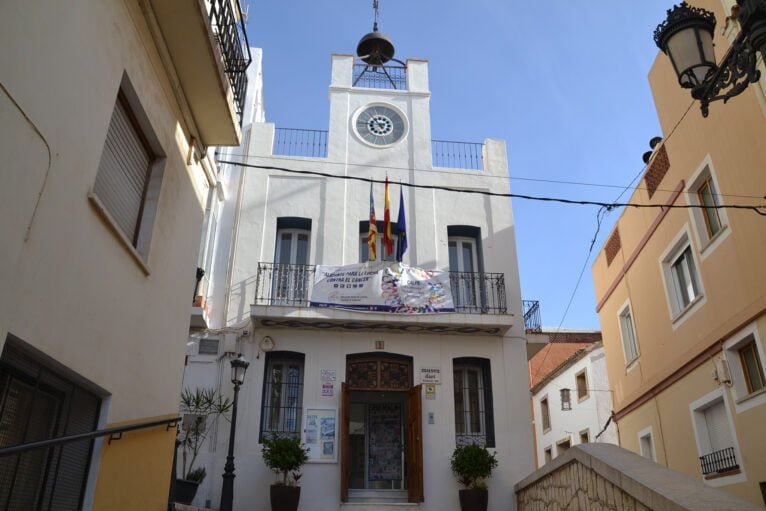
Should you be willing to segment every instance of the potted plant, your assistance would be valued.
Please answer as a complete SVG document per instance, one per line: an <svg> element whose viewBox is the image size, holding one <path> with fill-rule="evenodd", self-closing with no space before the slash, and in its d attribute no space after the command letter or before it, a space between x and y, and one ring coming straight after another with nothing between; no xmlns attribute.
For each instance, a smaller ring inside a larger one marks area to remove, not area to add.
<svg viewBox="0 0 766 511"><path fill-rule="evenodd" d="M486 511L488 504L488 493L485 479L491 476L492 470L499 464L494 453L490 453L486 448L475 445L468 445L455 448L451 460L451 470L465 488L459 491L460 506L462 511Z"/></svg>
<svg viewBox="0 0 766 511"><path fill-rule="evenodd" d="M210 424L221 415L225 415L231 408L232 404L229 399L221 396L215 389L203 388L197 388L193 391L187 388L183 392L181 398L181 411L183 415L182 429L178 439L182 448L182 477L176 480L175 501L184 504L190 504L196 494L198 486L206 476L206 471L204 467L194 467L197 457L208 435Z"/></svg>
<svg viewBox="0 0 766 511"><path fill-rule="evenodd" d="M299 471L308 459L308 450L302 445L297 437L273 434L264 438L262 451L265 465L281 477L270 488L270 499L272 511L297 511L300 495L300 488L297 484L301 476Z"/></svg>

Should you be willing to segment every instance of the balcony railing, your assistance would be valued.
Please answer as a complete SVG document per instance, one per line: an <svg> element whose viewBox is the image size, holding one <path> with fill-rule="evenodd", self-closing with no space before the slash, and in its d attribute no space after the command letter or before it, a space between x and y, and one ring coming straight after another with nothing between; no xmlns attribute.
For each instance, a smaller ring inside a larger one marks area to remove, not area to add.
<svg viewBox="0 0 766 511"><path fill-rule="evenodd" d="M210 0L210 7L209 14L212 31L224 60L224 69L233 92L236 111L241 125L243 118L245 99L248 81L246 71L252 60L244 21L239 0ZM233 3L238 12L234 12Z"/></svg>
<svg viewBox="0 0 766 511"><path fill-rule="evenodd" d="M526 331L530 333L537 333L541 332L541 319L539 301L533 300L523 300L522 303L523 309L524 323Z"/></svg>
<svg viewBox="0 0 766 511"><path fill-rule="evenodd" d="M297 307L308 307L311 290L313 286L315 271L315 265L299 265L261 262L257 269L255 305L277 305ZM457 312L476 314L507 314L504 274L495 273L449 272L454 306Z"/></svg>
<svg viewBox="0 0 766 511"><path fill-rule="evenodd" d="M363 64L354 64L352 85L355 87L361 87L381 89L389 89L404 90L407 88L406 75L406 68L402 66L370 66Z"/></svg>
<svg viewBox="0 0 766 511"><path fill-rule="evenodd" d="M327 147L328 131L285 128L276 128L272 153L274 155L306 157L316 157L323 158L327 157Z"/></svg>
<svg viewBox="0 0 766 511"><path fill-rule="evenodd" d="M478 143L432 140L432 158L434 167L457 168L463 169L480 170L484 170L483 153L483 143Z"/></svg>
<svg viewBox="0 0 766 511"><path fill-rule="evenodd" d="M703 475L726 472L740 468L737 462L734 448L730 447L707 454L699 458Z"/></svg>

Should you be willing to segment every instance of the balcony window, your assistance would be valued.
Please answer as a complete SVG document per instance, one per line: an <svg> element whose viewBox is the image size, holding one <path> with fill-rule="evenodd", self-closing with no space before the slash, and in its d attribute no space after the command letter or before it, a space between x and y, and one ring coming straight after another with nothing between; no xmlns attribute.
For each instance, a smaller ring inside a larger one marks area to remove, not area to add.
<svg viewBox="0 0 766 511"><path fill-rule="evenodd" d="M275 262L272 274L272 299L274 304L292 305L306 300L308 292L309 280L308 266L311 234L311 220L303 218L284 217L277 220L277 230L275 256Z"/></svg>
<svg viewBox="0 0 766 511"><path fill-rule="evenodd" d="M399 240L399 233L397 224L391 221L391 227L393 246L393 250L391 255L386 254L383 240L384 222L375 222L378 230L376 251L378 261L396 261L397 252ZM369 261L369 247L368 243L369 221L359 221L360 262L363 263Z"/></svg>
<svg viewBox="0 0 766 511"><path fill-rule="evenodd" d="M476 275L483 271L483 267L479 242L480 238L480 231L478 227L466 226L448 226L448 245L449 267L451 274L451 284L453 300L456 310L463 312L482 308L485 304L485 300L482 300L484 291L481 279L476 279Z"/></svg>
<svg viewBox="0 0 766 511"><path fill-rule="evenodd" d="M737 458L734 433L731 426L731 422L721 388L698 400L690 405L699 455L701 471L704 476L738 473L739 466Z"/></svg>

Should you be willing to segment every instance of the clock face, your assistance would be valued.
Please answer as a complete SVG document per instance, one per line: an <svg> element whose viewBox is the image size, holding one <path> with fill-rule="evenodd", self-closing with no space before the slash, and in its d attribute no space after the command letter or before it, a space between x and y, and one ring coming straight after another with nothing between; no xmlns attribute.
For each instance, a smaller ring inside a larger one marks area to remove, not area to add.
<svg viewBox="0 0 766 511"><path fill-rule="evenodd" d="M355 125L357 134L365 141L376 146L387 146L395 143L402 139L405 133L405 122L401 114L392 108L380 105L376 105L365 108L357 117Z"/></svg>

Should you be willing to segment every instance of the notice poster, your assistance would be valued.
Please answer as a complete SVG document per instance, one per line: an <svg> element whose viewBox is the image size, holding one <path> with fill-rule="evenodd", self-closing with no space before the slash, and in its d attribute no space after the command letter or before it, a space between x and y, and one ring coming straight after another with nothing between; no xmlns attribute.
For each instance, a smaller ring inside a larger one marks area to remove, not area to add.
<svg viewBox="0 0 766 511"><path fill-rule="evenodd" d="M309 462L335 462L337 458L337 416L336 409L322 408L308 408L306 411L303 443L308 450Z"/></svg>
<svg viewBox="0 0 766 511"><path fill-rule="evenodd" d="M317 266L314 285L311 294L310 307L335 308L366 312L405 314L426 314L455 312L450 285L449 272L426 270L396 262L373 261L364 263L341 266Z"/></svg>

